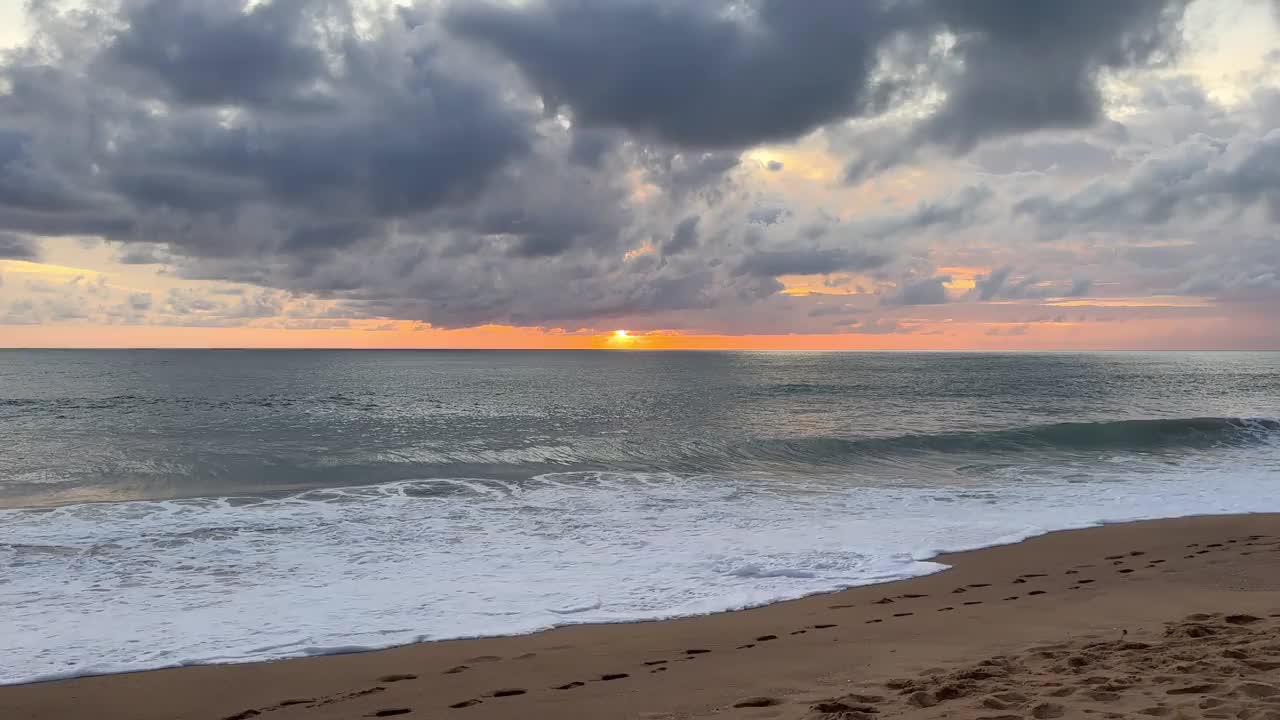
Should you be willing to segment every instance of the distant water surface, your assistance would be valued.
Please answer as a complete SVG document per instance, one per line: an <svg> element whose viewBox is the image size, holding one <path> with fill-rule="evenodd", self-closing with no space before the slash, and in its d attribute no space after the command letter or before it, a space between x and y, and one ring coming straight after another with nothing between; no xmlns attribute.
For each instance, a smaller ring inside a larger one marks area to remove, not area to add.
<svg viewBox="0 0 1280 720"><path fill-rule="evenodd" d="M524 632L566 623L634 620L710 612L935 571L931 555L1105 521L1280 508L1280 353L975 354L215 351L0 351L0 589L0 663L0 683L214 661L235 662L377 647L422 640Z"/></svg>

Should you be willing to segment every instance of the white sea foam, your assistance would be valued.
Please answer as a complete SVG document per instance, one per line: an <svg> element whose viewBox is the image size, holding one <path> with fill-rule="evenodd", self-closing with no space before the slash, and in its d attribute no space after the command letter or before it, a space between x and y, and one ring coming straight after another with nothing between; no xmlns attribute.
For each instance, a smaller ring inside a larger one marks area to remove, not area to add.
<svg viewBox="0 0 1280 720"><path fill-rule="evenodd" d="M231 663L378 648L424 640L523 633L559 625L663 618L747 607L819 592L937 572L944 567L928 560L937 553L1012 542L1056 529L1143 518L1280 510L1280 462L1256 448L1176 467L1129 457L1123 463L1043 474L1008 466L979 485L850 487L833 479L687 477L653 474L561 474L518 483L474 479L421 481L312 492L270 500L232 498L101 504L0 512L0 680L7 683L202 663Z"/></svg>

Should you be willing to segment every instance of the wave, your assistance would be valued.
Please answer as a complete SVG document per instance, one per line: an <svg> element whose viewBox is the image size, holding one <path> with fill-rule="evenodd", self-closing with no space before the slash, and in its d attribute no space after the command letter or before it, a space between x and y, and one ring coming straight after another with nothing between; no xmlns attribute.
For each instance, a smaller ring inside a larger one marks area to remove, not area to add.
<svg viewBox="0 0 1280 720"><path fill-rule="evenodd" d="M353 484L372 485L419 479L470 477L518 481L552 472L665 472L685 475L751 472L783 475L836 474L869 475L917 479L950 478L969 469L1024 469L1029 464L1052 465L1108 462L1121 455L1138 455L1175 463L1221 449L1256 447L1280 449L1280 420L1268 418L1196 417L1053 423L1002 429L931 434L905 434L887 437L695 438L680 442L637 443L628 438L590 436L560 439L559 443L501 447L469 447L446 444L338 451L312 457L282 456L266 459L241 454L159 463L124 462L113 459L40 480L38 493L27 476L22 484L0 482L0 506L59 505L91 498L110 501L131 499L108 491L117 485L144 490L153 497L202 497L232 490L224 480L232 477L252 495L341 487ZM421 493L453 492L452 486L427 486Z"/></svg>
<svg viewBox="0 0 1280 720"><path fill-rule="evenodd" d="M821 461L844 458L881 457L894 454L980 452L1012 453L1038 451L1123 451L1140 452L1237 446L1268 442L1280 442L1280 419L1202 417L1198 418L1147 419L1093 422L1068 422L1007 429L937 434L910 434L873 439L811 438L755 441L739 448L747 458Z"/></svg>

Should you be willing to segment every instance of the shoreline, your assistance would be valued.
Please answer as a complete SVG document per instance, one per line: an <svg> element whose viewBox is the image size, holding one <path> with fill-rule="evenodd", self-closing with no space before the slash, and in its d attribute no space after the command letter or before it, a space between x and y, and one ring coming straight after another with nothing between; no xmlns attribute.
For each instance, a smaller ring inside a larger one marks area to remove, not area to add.
<svg viewBox="0 0 1280 720"><path fill-rule="evenodd" d="M1280 514L1249 514L1128 522L1052 532L1010 544L936 556L950 568L933 574L766 604L759 607L664 620L568 625L524 635L426 642L375 650L232 665L205 665L83 677L0 687L0 706L19 718L249 718L347 718L397 709L418 717L638 717L694 717L731 707L745 696L773 698L753 716L802 717L811 705L863 675L839 667L854 658L884 678L954 663L1008 647L1118 628L1138 634L1192 612L1280 612L1280 581L1274 579L1280 548L1229 552L1252 536L1280 536ZM1176 554L1188 544L1223 547Z"/></svg>
<svg viewBox="0 0 1280 720"><path fill-rule="evenodd" d="M942 559L1022 544L1041 537L1108 527L1199 518L1236 518L1273 514L1280 518L1280 512L1259 511L1226 514L1216 513L1137 519L1092 521L1078 525L1040 531L1025 535L1006 536L989 543L910 555L914 562L935 564L940 568L928 572L844 587L820 590L796 596L775 598L760 603L696 613L604 621L567 622L518 632L425 639L380 646L363 646L355 645L314 648L303 654L257 659L242 659L229 661L201 660L180 661L165 665L134 669L55 673L18 682L0 682L0 689L49 683L193 668L271 664L308 659L381 652L420 645L519 638L571 628L639 625L696 619L743 612L830 595L890 585L950 572L956 567ZM151 500L132 501L103 501L108 504L155 502ZM179 501L208 499L202 497L166 499ZM358 489L364 486L348 486L337 490ZM285 498L294 491L280 495Z"/></svg>

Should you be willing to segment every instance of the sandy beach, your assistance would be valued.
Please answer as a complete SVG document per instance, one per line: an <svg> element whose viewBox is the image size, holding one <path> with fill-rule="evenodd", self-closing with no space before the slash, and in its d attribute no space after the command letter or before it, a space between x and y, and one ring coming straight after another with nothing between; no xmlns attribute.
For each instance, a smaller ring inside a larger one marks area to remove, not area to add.
<svg viewBox="0 0 1280 720"><path fill-rule="evenodd" d="M563 628L527 636L430 643L366 653L246 665L193 667L0 688L0 715L9 720L178 720L317 720L398 716L459 719L658 718L1052 718L1063 717L1280 718L1280 515L1251 515L1143 522L1056 533L1013 545L942 557L952 569L929 577L866 587L743 611L663 622Z"/></svg>

